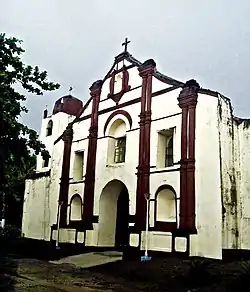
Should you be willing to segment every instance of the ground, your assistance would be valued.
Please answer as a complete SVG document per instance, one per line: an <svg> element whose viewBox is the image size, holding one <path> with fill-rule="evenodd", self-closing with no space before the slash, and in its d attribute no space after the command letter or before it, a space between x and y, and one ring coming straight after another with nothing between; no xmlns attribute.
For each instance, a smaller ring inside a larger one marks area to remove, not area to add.
<svg viewBox="0 0 250 292"><path fill-rule="evenodd" d="M55 264L51 263L46 259L35 259L35 254L39 255L39 249L34 249L33 254L28 257L21 254L10 252L2 253L0 267L0 291L37 292L71 292L118 291L122 292L139 291L174 291L214 291L249 291L250 277L250 265L248 261L230 261L226 262L203 259L182 259L178 257L170 256L153 257L152 261L144 263L137 260L130 260L120 261L90 268L83 269L67 264Z"/></svg>

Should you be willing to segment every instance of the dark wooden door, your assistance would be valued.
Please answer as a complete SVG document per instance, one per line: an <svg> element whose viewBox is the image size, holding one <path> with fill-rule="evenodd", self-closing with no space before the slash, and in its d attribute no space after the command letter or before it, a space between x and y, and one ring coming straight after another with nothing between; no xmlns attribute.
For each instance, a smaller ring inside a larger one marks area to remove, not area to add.
<svg viewBox="0 0 250 292"><path fill-rule="evenodd" d="M119 248L123 247L128 246L129 242L129 234L128 230L129 226L129 196L126 187L124 187L124 188L121 192L118 198L117 205L117 210L116 227L115 246Z"/></svg>

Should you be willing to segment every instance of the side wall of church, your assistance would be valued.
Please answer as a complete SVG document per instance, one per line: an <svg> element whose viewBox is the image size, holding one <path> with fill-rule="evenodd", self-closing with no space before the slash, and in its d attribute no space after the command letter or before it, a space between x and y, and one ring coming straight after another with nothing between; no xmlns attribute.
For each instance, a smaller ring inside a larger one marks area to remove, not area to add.
<svg viewBox="0 0 250 292"><path fill-rule="evenodd" d="M25 186L24 203L23 209L22 228L22 233L24 237L41 240L50 240L50 227L48 223L50 220L50 177L42 177L42 178L26 180Z"/></svg>
<svg viewBox="0 0 250 292"><path fill-rule="evenodd" d="M26 180L25 192L24 197L23 213L22 226L22 232L26 238L30 238L42 240L50 240L51 225L55 224L57 220L57 215L58 201L60 181L62 165L63 141L59 141L53 148L50 169L50 175L38 178L30 179Z"/></svg>
<svg viewBox="0 0 250 292"><path fill-rule="evenodd" d="M250 214L248 210L249 201L248 196L250 185L249 181L248 166L250 161L248 136L249 138L249 129L244 127L244 122L240 124L233 118L231 102L220 96L218 108L219 112L218 116L220 137L221 167L221 190L223 207L222 205L223 249L240 249L249 248L249 221L248 219Z"/></svg>
<svg viewBox="0 0 250 292"><path fill-rule="evenodd" d="M250 249L250 172L249 168L250 162L250 135L249 120L245 120L240 123L234 122L234 126L237 130L238 142L238 158L239 156L238 166L240 170L237 173L237 178L239 186L237 196L240 196L240 200L238 209L239 225L239 230L238 232L240 244L240 249Z"/></svg>

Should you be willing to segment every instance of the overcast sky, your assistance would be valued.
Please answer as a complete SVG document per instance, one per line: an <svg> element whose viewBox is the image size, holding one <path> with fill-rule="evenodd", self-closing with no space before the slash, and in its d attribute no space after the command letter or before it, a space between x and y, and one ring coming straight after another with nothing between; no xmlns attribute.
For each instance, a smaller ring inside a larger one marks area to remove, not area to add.
<svg viewBox="0 0 250 292"><path fill-rule="evenodd" d="M152 58L156 61L158 70L167 75L183 82L194 77L203 88L209 88L220 92L232 100L236 115L246 117L250 116L250 0L244 0L202 0L129 0L123 1L112 0L0 0L0 30L8 35L14 36L23 40L23 47L26 51L24 58L25 62L47 70L51 80L61 84L60 91L45 93L43 97L28 96L26 104L29 110L28 114L23 117L24 122L39 131L43 108L47 104L50 111L55 100L61 96L67 94L69 86L74 86L73 95L85 101L89 95L89 87L93 81L103 78L112 64L114 56L122 51L121 44L126 36L131 40L129 51L135 57L141 61Z"/></svg>

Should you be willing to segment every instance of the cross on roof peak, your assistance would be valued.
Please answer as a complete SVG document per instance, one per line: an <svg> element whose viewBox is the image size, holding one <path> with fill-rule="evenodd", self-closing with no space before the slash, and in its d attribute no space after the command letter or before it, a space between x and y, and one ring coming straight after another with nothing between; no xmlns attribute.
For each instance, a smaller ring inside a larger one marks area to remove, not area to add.
<svg viewBox="0 0 250 292"><path fill-rule="evenodd" d="M128 41L128 39L126 36L124 43L122 43L122 46L124 46L124 52L126 53L127 52L127 48L128 44L132 41Z"/></svg>

